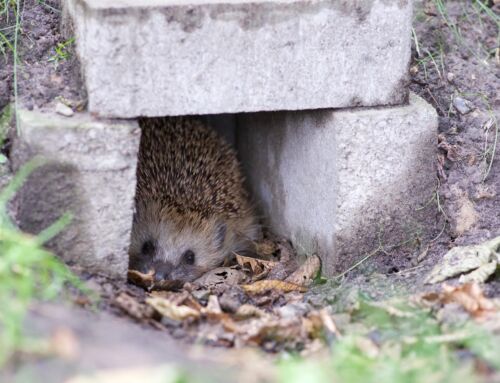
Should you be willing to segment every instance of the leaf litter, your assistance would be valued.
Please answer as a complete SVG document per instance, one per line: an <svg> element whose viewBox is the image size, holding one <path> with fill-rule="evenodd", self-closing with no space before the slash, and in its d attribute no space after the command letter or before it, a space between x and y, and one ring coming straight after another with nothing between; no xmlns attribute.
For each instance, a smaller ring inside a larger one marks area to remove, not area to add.
<svg viewBox="0 0 500 383"><path fill-rule="evenodd" d="M312 362L325 377L325 381L349 381L354 364L364 370L364 378L386 376L379 369L398 365L404 373L391 381L401 381L410 376L420 376L413 382L426 381L429 376L441 376L435 381L442 381L449 375L466 382L475 382L474 376L491 379L498 375L500 362L500 301L485 295L480 283L459 283L437 285L425 288L424 292L374 298L354 281L331 281L329 285L318 286L321 263L318 257L308 257L299 265L292 247L283 241L272 247L266 244L267 255L254 258L235 254L233 263L213 270L197 280L179 287L166 283L155 283L149 274L129 273L129 281L134 281L135 285L127 284L112 296L112 307L138 322L169 333L184 343L214 347L209 354L223 352L216 357L217 363L233 365L233 358L253 350L256 364L265 368L265 378L255 372L252 382L269 381L285 381L277 378L284 371ZM476 271L488 256L497 251L494 240L468 251L471 254L481 254L480 261L465 269ZM324 297L327 301L315 301L314 297L324 288L330 288ZM289 365L285 360L297 357L295 364ZM259 350L273 355L264 356Z"/></svg>
<svg viewBox="0 0 500 383"><path fill-rule="evenodd" d="M475 282L480 283L485 281L495 273L500 263L500 236L480 244L453 248L445 254L438 264L434 268L426 279L426 283L432 284L440 282L453 277L460 276L460 283Z"/></svg>
<svg viewBox="0 0 500 383"><path fill-rule="evenodd" d="M141 293L133 294L124 290L114 298L114 306L136 320L154 323L155 327L168 329L176 338L209 345L240 348L246 346L256 346L268 351L318 349L318 343L326 345L322 340L340 335L329 308L315 308L304 301L304 295L320 272L321 262L317 255L308 256L302 264L298 266L296 254L287 242L266 240L255 244L256 258L234 253L233 263L214 269L193 282L179 286L167 281L155 282L152 275L129 270L128 281L145 290Z"/></svg>
<svg viewBox="0 0 500 383"><path fill-rule="evenodd" d="M355 359L368 370L397 362L408 376L422 374L423 379L432 373L444 375L452 373L457 379L468 381L471 373L490 378L500 369L500 302L485 295L480 284L475 282L439 285L429 291L379 300L370 299L360 290L348 282L340 285L337 292L329 291L330 303L315 304L308 293L315 285L321 270L321 260L315 256L308 257L299 266L293 249L285 242L278 242L273 246L266 242L264 254L254 258L236 254L233 263L214 270L195 281L179 288L166 284L155 285L149 275L129 274L129 279L144 289L141 293L124 290L115 299L115 306L133 318L170 332L174 337L191 343L237 349L240 353L251 347L275 354L282 351L303 357L314 356L314 364L320 361L323 372L331 368L330 375L351 373L341 370ZM456 276L478 270L495 259L498 246L496 239L479 245L453 249L431 273L428 279ZM268 373L275 376L281 365L268 366ZM443 363L449 365L449 369L441 371ZM448 271L446 265L452 265L454 269Z"/></svg>
<svg viewBox="0 0 500 383"><path fill-rule="evenodd" d="M500 303L485 296L479 283L466 283L455 286L444 284L433 291L394 299L370 300L356 292L351 298L348 285L340 287L341 295L334 301L348 300L348 305L318 305L309 300L306 294L320 275L321 262L318 256L307 257L299 266L296 254L288 243L281 241L255 245L257 258L236 254L232 263L211 271L192 283L187 283L180 287L167 283L155 283L151 275L129 272L129 280L145 290L136 289L134 293L126 289L115 297L114 306L136 320L170 332L176 338L192 343L242 350L249 346L273 353L287 351L303 356L327 357L336 343L336 350L349 343L353 348L352 352L359 353L369 360L386 357L405 348L423 344L432 347L445 344L449 347L460 347L469 342L478 331L486 331L497 339L500 332ZM494 259L499 244L496 239L481 245L452 249L430 275L429 280L477 270ZM478 346L476 341L477 355L495 366L495 358L487 346ZM455 267L452 271L446 269L446 264ZM472 323L480 329L472 328L466 323Z"/></svg>

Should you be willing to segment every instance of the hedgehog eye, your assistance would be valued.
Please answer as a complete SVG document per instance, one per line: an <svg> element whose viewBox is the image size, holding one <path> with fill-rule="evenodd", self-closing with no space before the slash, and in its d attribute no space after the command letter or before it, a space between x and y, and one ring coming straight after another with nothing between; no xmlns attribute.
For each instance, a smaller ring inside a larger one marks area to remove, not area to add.
<svg viewBox="0 0 500 383"><path fill-rule="evenodd" d="M195 261L195 254L192 250L188 250L184 252L182 256L182 262L189 265L193 265Z"/></svg>
<svg viewBox="0 0 500 383"><path fill-rule="evenodd" d="M150 240L144 242L141 248L141 252L143 255L152 256L155 251L155 244Z"/></svg>

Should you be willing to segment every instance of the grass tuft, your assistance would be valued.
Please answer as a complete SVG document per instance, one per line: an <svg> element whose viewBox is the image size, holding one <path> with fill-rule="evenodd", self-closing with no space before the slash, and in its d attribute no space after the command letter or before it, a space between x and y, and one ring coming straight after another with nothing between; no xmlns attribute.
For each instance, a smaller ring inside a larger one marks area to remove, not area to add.
<svg viewBox="0 0 500 383"><path fill-rule="evenodd" d="M9 217L7 209L8 202L14 195L34 169L39 166L40 162L33 160L20 169L13 179L0 193L0 301L2 305L0 312L0 368L9 358L13 352L22 347L25 340L23 333L23 320L30 305L35 300L50 300L60 295L67 283L82 289L81 283L60 260L47 250L43 248L43 244L63 229L72 218L68 215L64 216L37 236L33 236L22 232L13 224Z"/></svg>

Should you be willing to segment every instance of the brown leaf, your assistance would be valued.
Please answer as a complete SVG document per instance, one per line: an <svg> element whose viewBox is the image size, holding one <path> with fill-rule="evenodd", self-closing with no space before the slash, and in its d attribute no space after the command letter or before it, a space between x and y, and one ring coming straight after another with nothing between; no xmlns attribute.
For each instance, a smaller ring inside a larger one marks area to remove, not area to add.
<svg viewBox="0 0 500 383"><path fill-rule="evenodd" d="M244 341L253 344L260 345L266 341L284 342L291 341L296 341L301 339L306 340L307 336L306 328L302 324L301 318L281 320L269 317L264 317L266 318L254 319L240 324L236 324L236 332L242 337Z"/></svg>
<svg viewBox="0 0 500 383"><path fill-rule="evenodd" d="M444 154L440 153L438 153L437 158L437 168L439 177L443 180L447 180L447 176L445 171L444 168L446 160Z"/></svg>
<svg viewBox="0 0 500 383"><path fill-rule="evenodd" d="M159 297L170 301L174 304L178 306L184 305L192 308L197 311L200 311L203 307L198 301L198 300L194 298L190 292L186 291L177 292L165 291L153 291L148 295L154 297Z"/></svg>
<svg viewBox="0 0 500 383"><path fill-rule="evenodd" d="M235 254L237 263L239 264L244 271L249 271L253 274L252 279L254 281L262 279L268 274L270 270L276 266L277 262L263 260L255 258L250 257L242 256L238 254Z"/></svg>
<svg viewBox="0 0 500 383"><path fill-rule="evenodd" d="M443 292L443 296L442 300L444 304L453 302L461 305L468 313L477 318L482 317L495 310L495 306L493 302L484 296L484 295L478 283L469 283L455 287L445 284L442 285Z"/></svg>
<svg viewBox="0 0 500 383"><path fill-rule="evenodd" d="M163 291L171 291L180 290L183 286L184 282L179 280L162 280L160 281L154 281L153 285L151 287L152 290Z"/></svg>
<svg viewBox="0 0 500 383"><path fill-rule="evenodd" d="M270 290L277 290L283 292L290 292L295 291L304 292L308 290L304 287L293 283L276 280L261 280L248 285L242 285L243 290L248 293L260 294L266 292Z"/></svg>
<svg viewBox="0 0 500 383"><path fill-rule="evenodd" d="M122 292L115 299L113 303L125 312L132 317L136 319L140 319L149 318L152 314L150 310L142 304L136 299L126 293Z"/></svg>
<svg viewBox="0 0 500 383"><path fill-rule="evenodd" d="M289 277L285 279L285 281L298 285L307 287L311 284L318 273L321 267L321 261L319 257L314 254L314 255L307 257L306 261L293 273Z"/></svg>
<svg viewBox="0 0 500 383"><path fill-rule="evenodd" d="M460 147L457 145L453 145L449 143L445 140L444 140L438 144L438 148L442 149L444 150L446 154L446 158L453 162L455 162L459 161L461 157L460 154Z"/></svg>
<svg viewBox="0 0 500 383"><path fill-rule="evenodd" d="M156 296L153 296L146 298L146 303L152 307L161 315L171 319L181 321L190 318L194 318L196 319L200 317L200 312L190 307L184 305L178 306L174 303L168 299Z"/></svg>
<svg viewBox="0 0 500 383"><path fill-rule="evenodd" d="M138 286L147 290L152 286L154 281L153 276L153 271L151 271L147 274L145 274L135 270L128 270L127 277L128 281Z"/></svg>

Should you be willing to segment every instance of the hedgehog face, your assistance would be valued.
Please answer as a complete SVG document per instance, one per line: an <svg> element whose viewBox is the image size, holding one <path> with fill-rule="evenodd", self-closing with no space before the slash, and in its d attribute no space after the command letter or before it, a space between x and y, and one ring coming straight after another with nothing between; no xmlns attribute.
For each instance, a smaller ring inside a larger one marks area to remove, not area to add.
<svg viewBox="0 0 500 383"><path fill-rule="evenodd" d="M132 231L131 246L129 251L130 257L130 268L146 273L154 270L155 280L173 280L185 282L192 281L208 271L221 265L227 254L227 250L225 246L226 234L226 223L216 219L195 220L191 219L173 220L171 214L166 215L158 214L147 214L151 209L138 209Z"/></svg>

